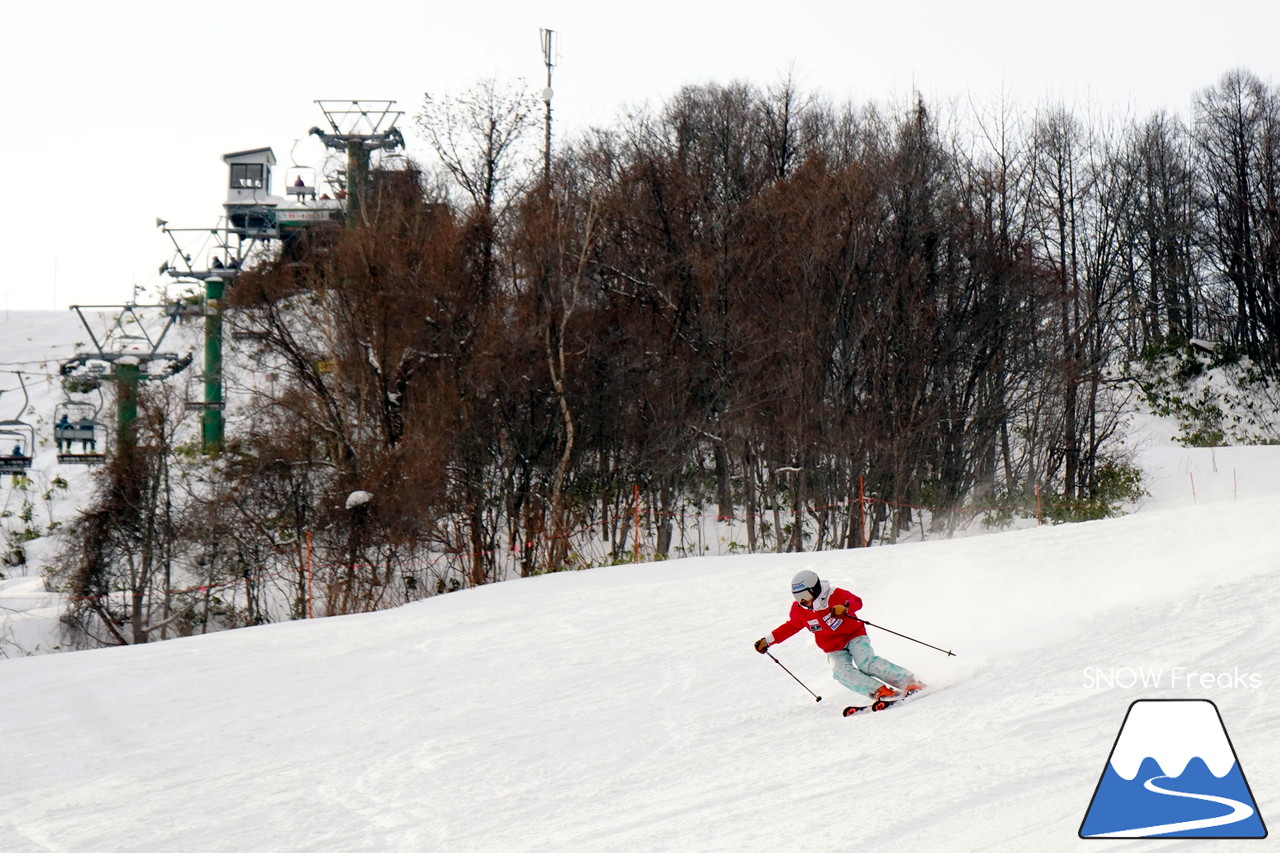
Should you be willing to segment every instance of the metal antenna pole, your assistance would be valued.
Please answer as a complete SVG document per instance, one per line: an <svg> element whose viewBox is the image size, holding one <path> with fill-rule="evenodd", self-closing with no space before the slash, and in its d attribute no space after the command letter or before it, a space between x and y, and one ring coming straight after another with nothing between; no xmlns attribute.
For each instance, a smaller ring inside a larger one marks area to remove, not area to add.
<svg viewBox="0 0 1280 853"><path fill-rule="evenodd" d="M546 86L541 94L545 105L544 178L545 188L549 191L551 179L551 159L552 117L551 100L553 95L552 82L552 72L555 62L554 52L555 30L545 29L540 30L541 42L546 70Z"/></svg>

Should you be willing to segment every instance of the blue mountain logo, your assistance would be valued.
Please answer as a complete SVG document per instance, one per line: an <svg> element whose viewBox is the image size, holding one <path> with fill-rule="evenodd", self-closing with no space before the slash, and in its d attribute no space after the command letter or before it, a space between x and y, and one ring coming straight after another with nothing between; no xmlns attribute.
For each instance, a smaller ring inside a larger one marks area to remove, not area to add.
<svg viewBox="0 0 1280 853"><path fill-rule="evenodd" d="M1082 838L1265 838L1268 834L1215 703L1208 700L1137 700L1131 703L1078 834Z"/></svg>

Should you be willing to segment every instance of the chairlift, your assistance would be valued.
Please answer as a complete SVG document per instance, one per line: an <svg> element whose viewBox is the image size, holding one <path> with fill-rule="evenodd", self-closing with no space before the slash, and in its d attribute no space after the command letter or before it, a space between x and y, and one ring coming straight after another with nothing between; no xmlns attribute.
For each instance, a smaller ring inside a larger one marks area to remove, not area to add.
<svg viewBox="0 0 1280 853"><path fill-rule="evenodd" d="M285 180L286 186L286 194L299 202L316 199L316 174L313 168L295 165L286 170Z"/></svg>
<svg viewBox="0 0 1280 853"><path fill-rule="evenodd" d="M299 202L316 200L316 169L302 165L298 161L295 154L297 147L301 140L296 138L290 152L290 158L291 164L285 173L286 194Z"/></svg>
<svg viewBox="0 0 1280 853"><path fill-rule="evenodd" d="M32 466L35 441L34 428L24 422L16 420L2 420L0 426L0 457L0 474L24 474Z"/></svg>
<svg viewBox="0 0 1280 853"><path fill-rule="evenodd" d="M32 466L35 444L35 431L31 425L17 419L0 420L0 474L10 474L17 475L24 474ZM23 404L18 413L19 417L27 408L29 400L22 374L14 371L19 380L23 396Z"/></svg>
<svg viewBox="0 0 1280 853"><path fill-rule="evenodd" d="M56 405L54 415L54 436L57 447L59 463L93 465L105 462L106 454L98 448L98 441L106 438L105 426L97 419L100 408L89 402L68 399ZM74 445L78 441L80 453L74 452Z"/></svg>

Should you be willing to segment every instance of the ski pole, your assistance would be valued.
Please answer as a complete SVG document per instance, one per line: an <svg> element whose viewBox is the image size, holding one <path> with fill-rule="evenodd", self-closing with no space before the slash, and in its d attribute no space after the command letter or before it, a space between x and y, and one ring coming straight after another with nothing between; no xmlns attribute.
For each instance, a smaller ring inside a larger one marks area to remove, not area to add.
<svg viewBox="0 0 1280 853"><path fill-rule="evenodd" d="M890 633L944 653L949 656L956 656L953 651L943 649L909 636L878 625L860 617L857 618L866 625L884 630Z"/></svg>
<svg viewBox="0 0 1280 853"><path fill-rule="evenodd" d="M822 697L816 694L810 689L775 657L766 648L765 653L781 667L807 691L814 696L816 701L820 702Z"/></svg>

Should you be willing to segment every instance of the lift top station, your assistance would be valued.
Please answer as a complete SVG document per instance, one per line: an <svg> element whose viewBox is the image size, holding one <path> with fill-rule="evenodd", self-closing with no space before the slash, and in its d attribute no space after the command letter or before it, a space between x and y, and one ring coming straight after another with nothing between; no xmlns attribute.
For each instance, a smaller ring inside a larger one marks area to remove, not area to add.
<svg viewBox="0 0 1280 853"><path fill-rule="evenodd" d="M226 154L223 158L228 167L229 177L227 196L224 206L230 226L240 235L275 236L275 223L272 211L284 200L271 195L271 170L277 161L270 147Z"/></svg>
<svg viewBox="0 0 1280 853"><path fill-rule="evenodd" d="M259 251L275 241L279 252L287 252L292 237L312 227L347 223L359 216L370 186L372 152L396 152L404 147L404 138L395 124L404 113L394 109L394 100L316 100L327 122L327 130L316 126L309 131L329 149L345 155L344 166L325 176L326 189L319 188L315 169L294 164L286 173L283 195L273 192L272 172L278 161L269 146L223 154L228 173L223 221L215 228L170 228L163 218L155 222L172 240L176 254L159 269L175 278L205 283L204 301L178 308L176 313L204 315L205 324L204 400L187 402L188 409L202 412L202 433L205 452L216 453L222 448L224 434L222 372L222 303L225 290ZM203 245L188 246L202 238Z"/></svg>
<svg viewBox="0 0 1280 853"><path fill-rule="evenodd" d="M175 256L159 268L175 278L205 281L214 277L227 281L234 279L257 249L304 227L320 223L340 223L345 220L345 201L337 195L317 194L312 170L297 168L290 170L297 175L286 188L285 196L273 194L273 168L277 162L273 150L268 147L224 154L228 177L222 222L214 228L170 228L165 220L157 218L157 224L173 241Z"/></svg>
<svg viewBox="0 0 1280 853"><path fill-rule="evenodd" d="M272 193L272 169L277 163L271 147L226 154L223 158L228 167L229 179L224 210L231 230L240 241L285 238L296 230L320 223L342 223L346 216L345 190L335 190L333 195L317 192L314 170L299 166L292 166L287 172L283 197Z"/></svg>
<svg viewBox="0 0 1280 853"><path fill-rule="evenodd" d="M358 217L370 182L371 156L374 151L395 152L404 147L404 138L395 124L404 112L394 109L395 100L316 100L327 122L327 128L313 127L308 134L318 137L327 149L345 154L345 167L335 176L333 194L317 191L313 170L294 165L286 176L283 196L272 194L272 168L277 162L271 147L224 154L229 170L228 196L224 206L231 229L241 240L284 237L301 228Z"/></svg>
<svg viewBox="0 0 1280 853"><path fill-rule="evenodd" d="M223 222L215 228L169 228L167 221L157 218L157 224L174 242L175 256L160 269L174 277L206 281L214 276L228 282L235 278L257 248L278 240L287 241L293 233L316 225L342 223L359 216L372 174L371 155L376 151L395 153L404 148L404 139L396 124L404 112L394 109L394 100L317 100L328 127L311 127L309 134L317 137L327 149L343 154L343 166L325 174L324 186L319 186L316 169L295 164L287 168L283 189L273 185L273 171L278 161L270 146L223 154L228 169Z"/></svg>

